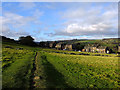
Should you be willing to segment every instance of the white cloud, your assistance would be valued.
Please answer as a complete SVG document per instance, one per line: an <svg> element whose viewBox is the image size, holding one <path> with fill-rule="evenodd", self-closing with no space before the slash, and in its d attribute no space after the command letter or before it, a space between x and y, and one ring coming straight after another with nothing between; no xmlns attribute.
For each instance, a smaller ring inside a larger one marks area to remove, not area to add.
<svg viewBox="0 0 120 90"><path fill-rule="evenodd" d="M23 31L17 31L11 30L8 26L4 25L2 27L2 31L0 30L2 33L1 33L3 36L12 37L16 38L17 36L17 38L21 36L24 36L29 35L29 32Z"/></svg>
<svg viewBox="0 0 120 90"><path fill-rule="evenodd" d="M50 33L49 36L71 36L69 37L74 36L90 36L94 37L93 36L101 37L105 36L104 37L112 36L111 37L117 36L118 32L118 9L117 7L113 9L109 9L113 6L109 6L110 8L107 7L107 8L101 6L97 7L96 5L96 8L90 7L86 9L82 8L72 9L67 10L61 13L62 19L67 20L62 24L64 28L64 29L55 30L55 33ZM112 4L114 5L118 4L116 3L117 4Z"/></svg>
<svg viewBox="0 0 120 90"><path fill-rule="evenodd" d="M29 30L27 30L25 29L30 27L30 23L35 24L39 22L38 17L34 15L32 16L26 16L28 17L23 16L13 13L9 12L5 12L2 17L1 15L0 17L0 21L3 21L1 22L0 23L1 24L3 28L0 29L1 32L2 30L2 35L9 37L18 37L24 35L22 36L29 35L30 35ZM40 15L43 15L39 12L41 11L37 11L37 12L33 14L38 14L40 18Z"/></svg>
<svg viewBox="0 0 120 90"><path fill-rule="evenodd" d="M2 18L2 24L9 25L7 24L11 25L11 26L16 28L17 26L17 28L25 26L30 22L35 20L35 18L31 17L26 17L16 14L8 12L4 13L4 16Z"/></svg>
<svg viewBox="0 0 120 90"><path fill-rule="evenodd" d="M117 30L116 29L118 28L113 28L115 27L109 24L100 23L91 25L86 25L82 26L76 23L72 24L71 24L67 26L64 30L60 31L56 31L56 33L54 34L50 34L53 35L59 35L63 36L61 35L66 36L79 36L83 35L84 36L85 35L89 36L93 35L91 36L102 35L116 35L117 34Z"/></svg>

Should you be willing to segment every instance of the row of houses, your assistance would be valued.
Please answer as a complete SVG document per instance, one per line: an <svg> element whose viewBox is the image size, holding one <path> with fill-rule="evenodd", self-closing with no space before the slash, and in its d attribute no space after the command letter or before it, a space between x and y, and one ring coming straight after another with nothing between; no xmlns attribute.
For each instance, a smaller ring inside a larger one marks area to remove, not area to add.
<svg viewBox="0 0 120 90"><path fill-rule="evenodd" d="M110 50L110 48L106 46L94 45L88 45L84 47L85 48L81 50L84 52L88 52L99 53L120 53L120 45L118 46L117 47L117 52L113 52L111 48Z"/></svg>
<svg viewBox="0 0 120 90"><path fill-rule="evenodd" d="M90 44L92 45L89 44L85 45L87 44L83 45L85 46L79 49L77 48L81 46L81 44L79 43L75 44L67 42L68 43L64 42L60 42L54 41L52 42L42 42L39 44L43 47L52 48L54 48L58 50L72 50L70 51L75 50L75 51L78 50L83 52L87 52L100 53L111 53L111 49L108 49L110 48L106 46L102 46L98 44ZM118 52L120 52L120 46L118 46Z"/></svg>
<svg viewBox="0 0 120 90"><path fill-rule="evenodd" d="M39 46L41 47L54 48L58 50L74 50L75 48L74 44L67 43L65 42L60 42L55 41L51 42L40 42Z"/></svg>
<svg viewBox="0 0 120 90"><path fill-rule="evenodd" d="M88 45L84 46L82 50L81 51L86 52L90 52L97 53L95 52L102 53L110 53L110 49L106 46L101 46L97 44L93 45ZM71 43L67 44L61 42L57 44L56 44L55 48L59 50L72 50L70 51L75 50L79 50L75 47L77 47L77 44L69 44ZM79 45L80 45L80 44L79 43Z"/></svg>
<svg viewBox="0 0 120 90"><path fill-rule="evenodd" d="M75 50L75 45L73 44L66 44L61 42L61 43L56 44L55 48L59 50Z"/></svg>
<svg viewBox="0 0 120 90"><path fill-rule="evenodd" d="M93 45L90 46L89 44L87 47L86 45L82 51L87 52L100 53L110 53L112 51L106 46Z"/></svg>

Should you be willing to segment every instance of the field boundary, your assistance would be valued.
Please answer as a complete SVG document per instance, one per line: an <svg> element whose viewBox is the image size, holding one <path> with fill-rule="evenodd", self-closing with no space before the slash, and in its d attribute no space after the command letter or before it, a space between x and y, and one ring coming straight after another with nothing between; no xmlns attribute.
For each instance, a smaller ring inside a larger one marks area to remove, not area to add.
<svg viewBox="0 0 120 90"><path fill-rule="evenodd" d="M59 51L61 52L57 51L47 51L43 50L44 52L53 53L68 54L73 55L79 55L92 56L98 56L109 57L113 57L109 55L104 55L97 53L99 54L93 54L92 52L92 55L88 53L83 53L85 52L81 53L71 53L73 52L69 53L62 51L64 52ZM120 57L118 56L113 56L116 57Z"/></svg>

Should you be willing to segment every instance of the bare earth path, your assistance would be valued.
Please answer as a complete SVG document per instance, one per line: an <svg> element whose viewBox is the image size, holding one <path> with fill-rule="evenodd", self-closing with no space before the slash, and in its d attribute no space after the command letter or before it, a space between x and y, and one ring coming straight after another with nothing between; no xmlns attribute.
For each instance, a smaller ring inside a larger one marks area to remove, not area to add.
<svg viewBox="0 0 120 90"><path fill-rule="evenodd" d="M44 72L44 68L40 59L40 52L36 52L36 55L34 64L34 68L35 68L33 81L34 83L33 82L34 86L33 84L34 88L46 88L46 78Z"/></svg>

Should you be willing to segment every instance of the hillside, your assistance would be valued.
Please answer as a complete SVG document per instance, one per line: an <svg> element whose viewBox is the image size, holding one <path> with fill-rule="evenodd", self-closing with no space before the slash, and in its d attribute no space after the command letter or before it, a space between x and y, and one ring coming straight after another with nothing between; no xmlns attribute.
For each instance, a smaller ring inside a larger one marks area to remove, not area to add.
<svg viewBox="0 0 120 90"><path fill-rule="evenodd" d="M77 50L81 50L82 52L82 48L83 50L85 46L89 45L93 46L92 45L96 46L94 45L105 46L109 48L110 51L111 49L111 53L117 53L118 51L118 47L120 43L120 39L116 38L109 38L111 39L106 39L92 40L83 39L79 40L81 39L68 40L64 40L54 41L50 41L44 42L45 41L40 42L40 47L43 47L50 48L50 44L54 43L54 45L55 44L53 48L55 48L55 45L59 43L68 45L72 44L70 45L74 44L76 49ZM53 42L57 42L55 43Z"/></svg>

